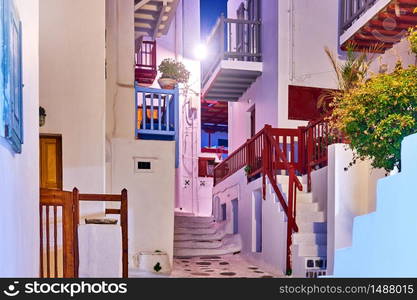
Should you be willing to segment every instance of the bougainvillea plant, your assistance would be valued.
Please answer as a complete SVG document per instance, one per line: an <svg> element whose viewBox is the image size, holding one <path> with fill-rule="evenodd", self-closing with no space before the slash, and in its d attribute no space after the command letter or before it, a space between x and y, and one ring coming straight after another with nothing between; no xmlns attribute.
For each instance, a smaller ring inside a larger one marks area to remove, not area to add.
<svg viewBox="0 0 417 300"><path fill-rule="evenodd" d="M410 47L412 52L416 54L417 54L417 25L416 27L412 27L409 29L408 40L410 43ZM417 7L415 10L414 8L414 13L417 13Z"/></svg>
<svg viewBox="0 0 417 300"><path fill-rule="evenodd" d="M373 168L381 168L390 171L396 167L401 170L400 152L402 139L406 136L417 132L417 67L413 66L403 69L400 62L391 74L378 74L334 99L333 105L332 126L343 132L350 142L350 147L355 150L355 159L371 159Z"/></svg>

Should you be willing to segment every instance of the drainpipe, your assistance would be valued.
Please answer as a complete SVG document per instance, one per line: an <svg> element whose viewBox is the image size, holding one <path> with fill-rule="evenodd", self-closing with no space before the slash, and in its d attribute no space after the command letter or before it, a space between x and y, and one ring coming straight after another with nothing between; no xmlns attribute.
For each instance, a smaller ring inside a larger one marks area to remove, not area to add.
<svg viewBox="0 0 417 300"><path fill-rule="evenodd" d="M294 20L295 16L294 13L294 9L295 5L294 4L294 0L289 0L289 11L288 9L289 15L289 79L290 83L294 83L295 71L295 63L294 59L295 55L295 44L294 40L295 32L295 24Z"/></svg>

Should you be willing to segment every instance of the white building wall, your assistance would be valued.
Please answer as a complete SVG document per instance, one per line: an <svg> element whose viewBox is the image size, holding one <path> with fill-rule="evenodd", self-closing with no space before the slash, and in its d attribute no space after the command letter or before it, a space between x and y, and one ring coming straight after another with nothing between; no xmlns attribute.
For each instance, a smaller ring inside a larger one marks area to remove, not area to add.
<svg viewBox="0 0 417 300"><path fill-rule="evenodd" d="M39 0L14 0L22 21L23 43L23 79L24 87L23 91L24 141L21 154L13 154L6 141L0 139L0 187L1 195L0 200L2 207L0 211L0 277L39 277L39 126L39 119L38 115L39 109Z"/></svg>
<svg viewBox="0 0 417 300"><path fill-rule="evenodd" d="M83 193L101 193L105 192L105 56L105 2L100 0L85 1L81 0L41 0L40 8L40 103L46 110L47 116L45 126L40 129L42 133L62 134L63 148L63 186L65 190L72 190L75 186ZM102 210L103 204L82 203L81 214L95 214Z"/></svg>
<svg viewBox="0 0 417 300"><path fill-rule="evenodd" d="M351 246L353 237L353 224L355 217L373 212L375 211L376 203L376 184L379 179L384 177L386 172L380 169L373 169L369 160L363 161L359 161L353 166L348 168L349 164L353 159L353 152L345 144L336 144L329 147L328 162L327 204L328 236L327 259L328 257L328 274L332 274L334 266L334 255L337 250Z"/></svg>
<svg viewBox="0 0 417 300"><path fill-rule="evenodd" d="M376 212L356 217L353 224L353 240L351 246L336 251L334 266L334 276L339 277L417 277L417 261L415 257L417 250L417 239L415 238L417 230L417 219L415 215L417 204L415 200L415 179L417 175L417 165L415 159L415 150L417 146L417 135L414 134L405 138L402 144L402 172L378 181Z"/></svg>
<svg viewBox="0 0 417 300"><path fill-rule="evenodd" d="M199 213L199 205L202 212L207 214L207 201L211 202L211 191L198 191L198 154L200 150L199 117L200 64L193 57L193 51L199 40L199 2L187 0L179 3L178 8L167 35L157 39L157 66L164 58L174 58L183 62L191 74L190 83L192 91L190 91L187 98L181 90L180 104L180 161L179 168L175 170L175 142L136 140L134 135L135 123L134 62L134 1L107 0L106 19L107 36L106 49L107 72L106 93L106 192L118 193L124 187L128 189L129 207L129 252L131 257L142 251L166 251L172 260L173 251L174 207L183 211ZM153 161L157 167L150 173L136 173L134 169L134 157ZM184 180L189 178L193 180L191 186L184 187ZM199 204L198 196L206 202ZM157 80L152 87L159 88Z"/></svg>

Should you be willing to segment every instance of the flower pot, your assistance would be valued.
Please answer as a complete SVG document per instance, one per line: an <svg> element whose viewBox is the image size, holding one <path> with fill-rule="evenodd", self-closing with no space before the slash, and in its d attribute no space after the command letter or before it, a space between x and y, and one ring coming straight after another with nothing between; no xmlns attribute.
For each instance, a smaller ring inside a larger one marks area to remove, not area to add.
<svg viewBox="0 0 417 300"><path fill-rule="evenodd" d="M159 84L162 89L166 89L171 90L175 89L176 85L177 85L177 81L175 79L169 78L160 78L158 81Z"/></svg>

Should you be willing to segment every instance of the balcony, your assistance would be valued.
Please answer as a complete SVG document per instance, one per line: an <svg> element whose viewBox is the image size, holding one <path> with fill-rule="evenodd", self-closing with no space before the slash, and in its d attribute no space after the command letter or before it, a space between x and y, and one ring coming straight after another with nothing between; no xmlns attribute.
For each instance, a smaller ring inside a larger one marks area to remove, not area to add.
<svg viewBox="0 0 417 300"><path fill-rule="evenodd" d="M141 85L148 86L152 85L157 75L156 56L156 41L145 41L137 40L135 48L135 79L137 83Z"/></svg>
<svg viewBox="0 0 417 300"><path fill-rule="evenodd" d="M372 51L382 53L391 48L397 43L406 35L409 28L417 25L417 15L412 13L417 5L417 0L340 0L340 44L342 50L346 50L347 45L351 43L355 44L358 50L372 49Z"/></svg>
<svg viewBox="0 0 417 300"><path fill-rule="evenodd" d="M172 90L166 90L136 86L136 106L137 110L136 117L136 122L135 135L137 139L160 140L177 140L178 136L179 123L179 93L178 89Z"/></svg>
<svg viewBox="0 0 417 300"><path fill-rule="evenodd" d="M175 15L179 0L135 0L135 38L139 39L145 36L155 39L167 34L172 20Z"/></svg>
<svg viewBox="0 0 417 300"><path fill-rule="evenodd" d="M202 62L202 88L204 100L237 101L251 85L262 73L261 32L261 22L238 19L228 19L222 16L218 20L207 41L207 46L209 54L209 58Z"/></svg>

